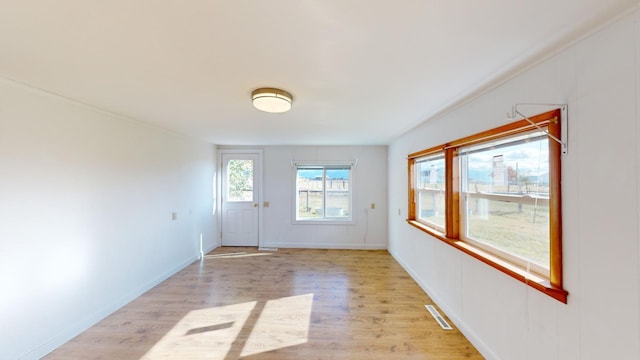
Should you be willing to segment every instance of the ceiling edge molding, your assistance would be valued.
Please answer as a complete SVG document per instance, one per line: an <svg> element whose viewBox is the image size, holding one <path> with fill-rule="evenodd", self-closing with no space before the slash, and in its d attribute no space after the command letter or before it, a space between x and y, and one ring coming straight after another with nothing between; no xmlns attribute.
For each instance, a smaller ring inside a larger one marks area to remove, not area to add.
<svg viewBox="0 0 640 360"><path fill-rule="evenodd" d="M640 9L640 0L632 5L610 11L587 21L582 26L553 38L530 51L517 57L489 75L465 92L461 93L429 114L425 118L406 127L392 142L424 124L434 120L464 105L497 88L521 74L546 61L599 32L605 28L631 15Z"/></svg>
<svg viewBox="0 0 640 360"><path fill-rule="evenodd" d="M0 75L0 82L9 86L15 87L31 93L55 99L80 108L97 113L115 120L123 121L136 124L137 125L161 131L174 136L191 139L197 139L200 141L211 144L211 142L198 138L189 135L178 131L163 127L156 124L111 111L86 102L47 90L43 88Z"/></svg>

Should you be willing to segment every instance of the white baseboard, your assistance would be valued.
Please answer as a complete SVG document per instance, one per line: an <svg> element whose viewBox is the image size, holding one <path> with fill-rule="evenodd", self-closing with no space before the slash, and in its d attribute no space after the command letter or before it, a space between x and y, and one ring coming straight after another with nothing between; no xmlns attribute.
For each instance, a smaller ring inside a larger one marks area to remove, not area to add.
<svg viewBox="0 0 640 360"><path fill-rule="evenodd" d="M500 360L495 354L477 335L474 331L466 326L466 325L438 295L415 271L390 249L388 251L397 262L401 265L436 304L456 326L462 333L487 360Z"/></svg>
<svg viewBox="0 0 640 360"><path fill-rule="evenodd" d="M292 243L288 242L286 243L268 242L270 243L260 244L261 247L289 248L297 248L320 249L346 249L353 250L380 250L387 249L387 244L373 244L351 243L342 244L328 243Z"/></svg>
<svg viewBox="0 0 640 360"><path fill-rule="evenodd" d="M215 243L203 249L203 251L204 255L205 255L217 248L221 246L219 243Z"/></svg>
<svg viewBox="0 0 640 360"><path fill-rule="evenodd" d="M19 359L24 360L39 359L46 355L105 318L140 296L162 282L188 266L198 259L196 255L187 259L158 276L120 297L116 300L98 309L92 313L78 321L68 326L64 327L53 337L19 357Z"/></svg>

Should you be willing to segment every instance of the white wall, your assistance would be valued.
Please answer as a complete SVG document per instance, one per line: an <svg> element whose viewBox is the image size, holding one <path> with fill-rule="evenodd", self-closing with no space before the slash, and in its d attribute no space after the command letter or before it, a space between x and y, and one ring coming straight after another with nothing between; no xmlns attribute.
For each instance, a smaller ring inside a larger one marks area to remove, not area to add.
<svg viewBox="0 0 640 360"><path fill-rule="evenodd" d="M389 249L484 354L489 359L640 359L640 245L639 234L640 182L639 69L640 32L638 24L640 15L636 12L620 19L534 67L457 109L429 121L393 142L389 148ZM513 103L569 103L569 154L563 158L564 287L569 291L568 304L563 304L499 272L410 226L405 222L407 205L407 154L504 124Z"/></svg>
<svg viewBox="0 0 640 360"><path fill-rule="evenodd" d="M264 147L264 200L269 202L270 206L264 209L264 238L260 242L262 246L304 248L318 248L385 249L387 244L387 146L332 146L322 147L300 146ZM357 160L357 164L352 173L354 178L353 197L354 223L345 225L313 224L293 224L293 216L295 189L295 170L291 164L292 160L345 161ZM375 209L370 209L371 202L376 204Z"/></svg>
<svg viewBox="0 0 640 360"><path fill-rule="evenodd" d="M0 297L0 359L38 358L198 258L201 233L205 248L212 248L217 241L212 203L213 193L212 180L215 174L215 147L176 134L124 119L8 81L0 80ZM177 220L172 221L172 212L177 212Z"/></svg>

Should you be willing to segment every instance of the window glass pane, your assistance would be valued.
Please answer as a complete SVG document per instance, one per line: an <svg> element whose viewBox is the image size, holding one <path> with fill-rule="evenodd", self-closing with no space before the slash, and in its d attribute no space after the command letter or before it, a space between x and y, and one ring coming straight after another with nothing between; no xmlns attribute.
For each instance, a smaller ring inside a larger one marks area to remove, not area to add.
<svg viewBox="0 0 640 360"><path fill-rule="evenodd" d="M323 182L324 170L321 168L298 168L297 173L297 217L295 218L304 220L316 218L324 216L323 195Z"/></svg>
<svg viewBox="0 0 640 360"><path fill-rule="evenodd" d="M464 198L462 211L464 220L463 225L465 237L496 248L508 253L549 268L549 157L547 136L538 131L489 143L461 149L460 153L461 175L461 188Z"/></svg>
<svg viewBox="0 0 640 360"><path fill-rule="evenodd" d="M507 252L529 260L545 267L549 267L549 214L548 201L541 205L502 201L490 200L481 197L469 196L467 200L470 213L467 224L467 236Z"/></svg>
<svg viewBox="0 0 640 360"><path fill-rule="evenodd" d="M253 201L253 160L246 160L232 159L234 160L229 160L227 168L228 180L227 199L232 202L245 201Z"/></svg>
<svg viewBox="0 0 640 360"><path fill-rule="evenodd" d="M444 230L445 222L445 162L443 154L436 155L418 159L415 166L416 182L417 185L416 190L417 218L433 225L440 230Z"/></svg>
<svg viewBox="0 0 640 360"><path fill-rule="evenodd" d="M345 218L349 217L350 209L350 168L330 168L326 170L326 179L325 183L326 187L326 217L330 217Z"/></svg>

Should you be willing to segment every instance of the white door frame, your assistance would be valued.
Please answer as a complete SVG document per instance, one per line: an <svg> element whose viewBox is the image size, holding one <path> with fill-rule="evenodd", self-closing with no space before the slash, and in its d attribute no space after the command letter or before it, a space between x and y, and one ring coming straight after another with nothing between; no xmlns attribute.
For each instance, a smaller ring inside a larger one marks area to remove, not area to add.
<svg viewBox="0 0 640 360"><path fill-rule="evenodd" d="M262 149L248 148L235 148L231 149L223 148L218 148L217 171L221 180L218 182L216 191L217 191L219 195L216 200L218 209L222 209L222 182L226 180L221 178L222 174L222 162L223 154L249 154L258 155L260 163L259 171L259 180L257 184L259 191L257 202L258 202L258 247L260 247L263 242L264 234L264 227L263 222L264 214L263 203L264 196L263 191L264 175L264 158ZM220 243L222 246L222 221L223 211L218 211L219 215L217 221L218 225L218 229L220 229Z"/></svg>

